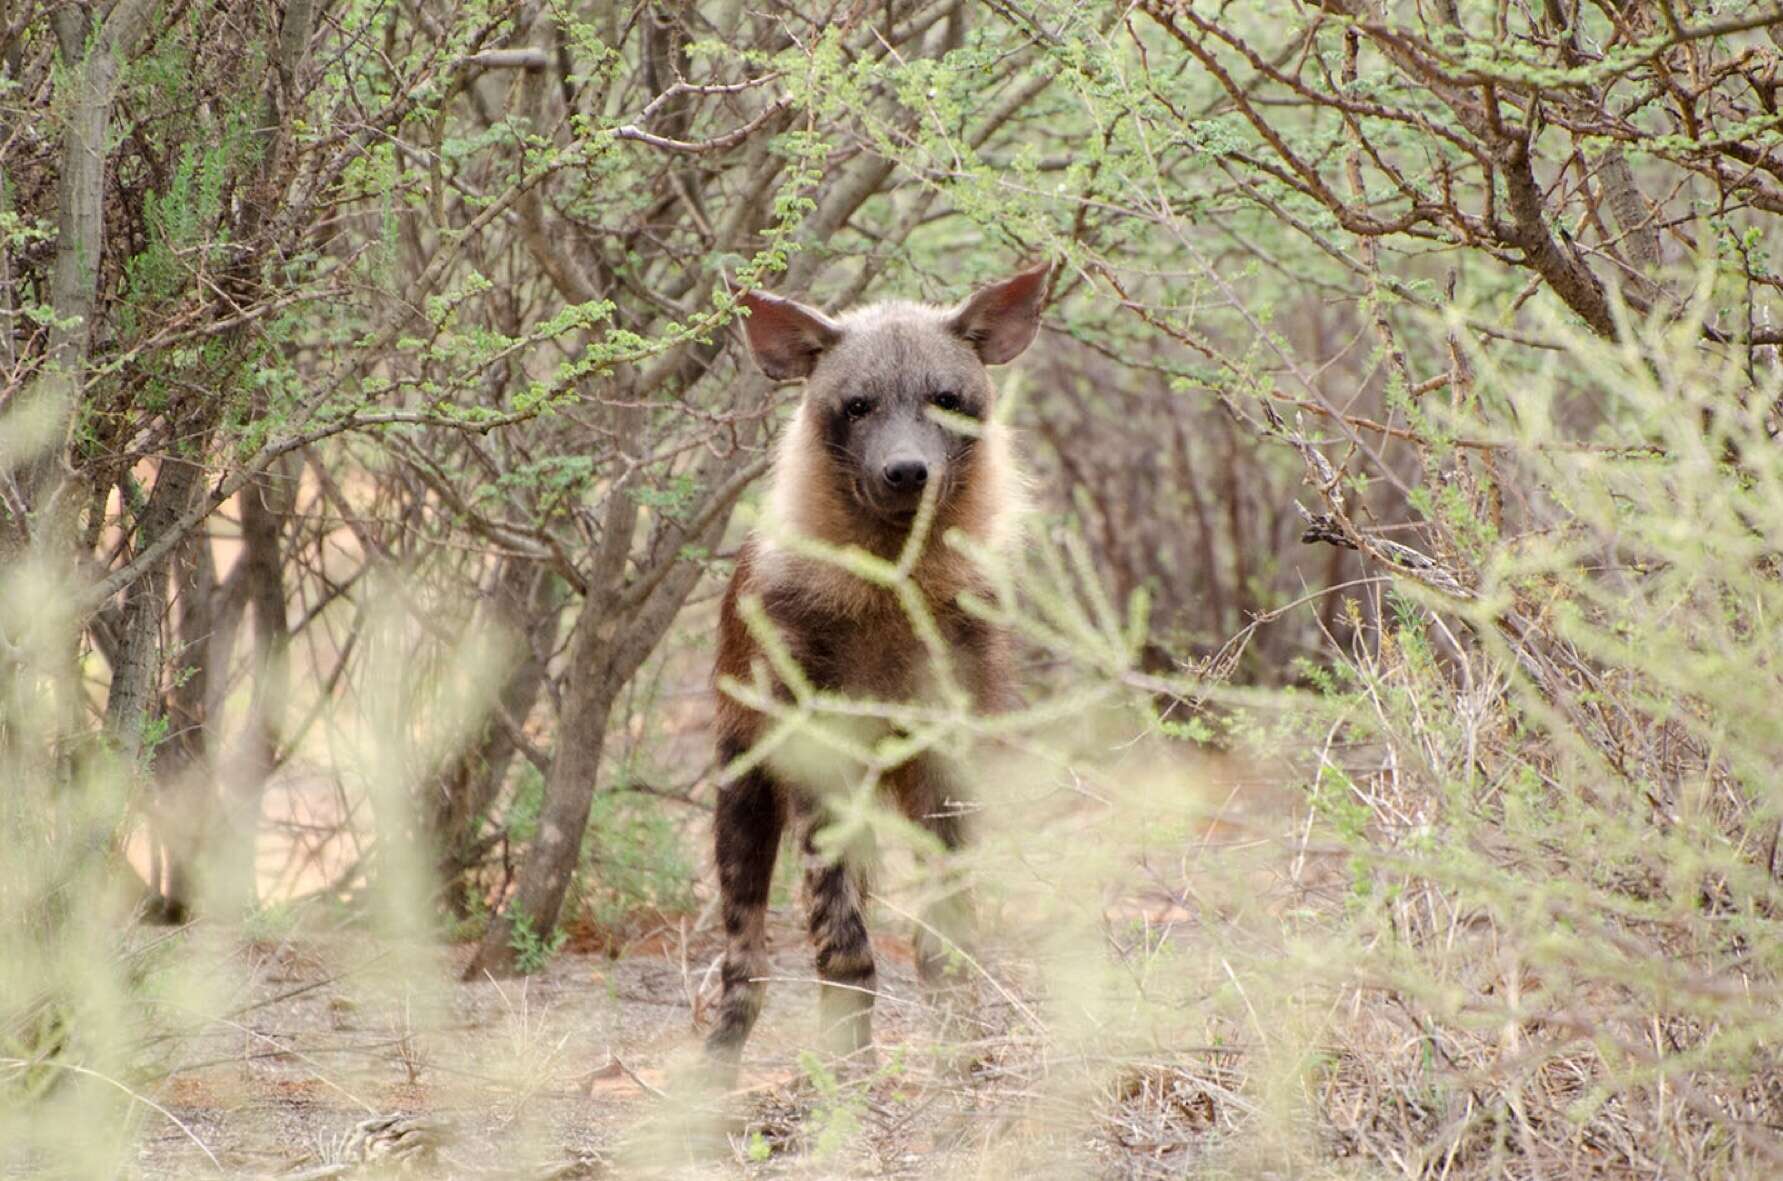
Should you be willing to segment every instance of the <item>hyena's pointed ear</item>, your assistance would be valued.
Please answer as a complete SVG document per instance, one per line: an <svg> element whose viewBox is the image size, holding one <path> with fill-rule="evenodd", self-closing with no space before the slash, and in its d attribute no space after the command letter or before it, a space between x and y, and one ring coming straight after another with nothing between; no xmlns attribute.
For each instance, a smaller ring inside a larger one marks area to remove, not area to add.
<svg viewBox="0 0 1783 1181"><path fill-rule="evenodd" d="M964 301L948 320L951 330L972 345L985 365L996 365L1011 361L1028 347L1035 337L1052 264L1046 263L1008 279L981 288Z"/></svg>
<svg viewBox="0 0 1783 1181"><path fill-rule="evenodd" d="M776 381L807 377L820 356L841 337L841 327L818 311L796 302L760 292L748 292L738 300L750 312L745 321L745 332L752 354L765 374Z"/></svg>

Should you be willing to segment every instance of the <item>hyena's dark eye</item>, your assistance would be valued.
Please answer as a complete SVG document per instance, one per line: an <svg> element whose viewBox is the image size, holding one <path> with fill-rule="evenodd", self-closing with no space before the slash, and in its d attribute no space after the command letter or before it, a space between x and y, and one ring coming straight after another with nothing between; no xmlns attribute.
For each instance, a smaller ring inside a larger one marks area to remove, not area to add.
<svg viewBox="0 0 1783 1181"><path fill-rule="evenodd" d="M850 399L844 403L843 412L849 420L858 420L864 418L872 412L874 405L872 401L865 398L858 397Z"/></svg>
<svg viewBox="0 0 1783 1181"><path fill-rule="evenodd" d="M950 413L964 413L965 409L963 401L959 394L951 391L945 391L932 396L931 402L937 409Z"/></svg>

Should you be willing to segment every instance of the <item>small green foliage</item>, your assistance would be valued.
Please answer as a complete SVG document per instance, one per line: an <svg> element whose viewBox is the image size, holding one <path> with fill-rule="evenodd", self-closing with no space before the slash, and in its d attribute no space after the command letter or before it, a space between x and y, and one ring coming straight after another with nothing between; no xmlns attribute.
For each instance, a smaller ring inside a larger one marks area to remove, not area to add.
<svg viewBox="0 0 1783 1181"><path fill-rule="evenodd" d="M277 944L288 939L298 930L302 920L302 907L284 899L255 906L242 917L243 937L252 942L267 944Z"/></svg>
<svg viewBox="0 0 1783 1181"><path fill-rule="evenodd" d="M807 1118L812 1126L812 1154L819 1161L834 1159L860 1133L868 1096L866 1084L842 1082L817 1055L807 1051L800 1054L799 1063L806 1080L815 1092L813 1108Z"/></svg>
<svg viewBox="0 0 1783 1181"><path fill-rule="evenodd" d="M677 915L694 910L694 892L699 872L686 847L683 831L671 821L664 804L627 787L623 780L595 794L583 843L578 898L585 914L600 928L617 928L634 914Z"/></svg>
<svg viewBox="0 0 1783 1181"><path fill-rule="evenodd" d="M548 936L537 929L531 916L516 905L511 905L506 915L509 927L508 946L514 954L516 969L523 975L533 974L547 966L567 942L567 932L560 927L553 929Z"/></svg>

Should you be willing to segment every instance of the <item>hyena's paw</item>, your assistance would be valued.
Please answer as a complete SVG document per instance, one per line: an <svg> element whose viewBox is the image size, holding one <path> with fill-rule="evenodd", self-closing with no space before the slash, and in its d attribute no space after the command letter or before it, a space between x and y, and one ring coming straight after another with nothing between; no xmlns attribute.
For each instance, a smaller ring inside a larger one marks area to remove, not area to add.
<svg viewBox="0 0 1783 1181"><path fill-rule="evenodd" d="M873 994L868 991L825 985L820 996L818 1045L825 1058L839 1071L854 1076L862 1071L871 1072L877 1062L872 1037L872 1018ZM866 987L873 987L870 979Z"/></svg>
<svg viewBox="0 0 1783 1181"><path fill-rule="evenodd" d="M968 953L956 946L941 944L938 940L919 938L916 944L916 965L925 1005L939 1023L962 1036L976 1037L982 1034L978 1021L982 999L982 980L980 971Z"/></svg>
<svg viewBox="0 0 1783 1181"><path fill-rule="evenodd" d="M736 1089L738 1062L736 1054L713 1048L685 1043L672 1054L659 1088L647 1087L650 1097L624 1129L613 1149L616 1160L613 1176L663 1176L666 1172L689 1167L704 1177L711 1169L736 1159L737 1145L746 1127L747 1097ZM590 1085L598 1087L600 1079L614 1075L640 1086L646 1085L622 1066L614 1065L590 1075Z"/></svg>
<svg viewBox="0 0 1783 1181"><path fill-rule="evenodd" d="M993 1030L986 1019L982 976L958 951L951 954L918 955L918 972L925 1012L925 1023L931 1032L937 1053L945 1073L959 1078L971 1074L982 1062Z"/></svg>

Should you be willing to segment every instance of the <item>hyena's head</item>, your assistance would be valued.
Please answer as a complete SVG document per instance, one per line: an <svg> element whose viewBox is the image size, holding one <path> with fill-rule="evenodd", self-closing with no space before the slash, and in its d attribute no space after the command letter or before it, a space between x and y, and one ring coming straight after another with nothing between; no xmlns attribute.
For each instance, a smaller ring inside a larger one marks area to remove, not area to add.
<svg viewBox="0 0 1783 1181"><path fill-rule="evenodd" d="M757 292L741 297L750 314L745 326L750 349L765 374L779 380L806 379L805 400L789 441L793 449L820 450L836 489L854 508L892 527L909 522L929 487L944 508L971 479L984 431L995 393L985 367L1010 362L1034 340L1050 266L1042 266L980 289L952 309L901 301L869 305L833 318L802 304ZM799 455L802 466L816 457Z"/></svg>

